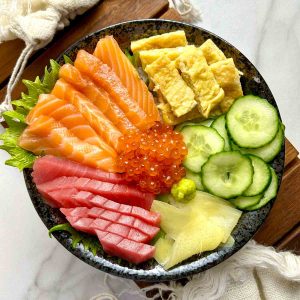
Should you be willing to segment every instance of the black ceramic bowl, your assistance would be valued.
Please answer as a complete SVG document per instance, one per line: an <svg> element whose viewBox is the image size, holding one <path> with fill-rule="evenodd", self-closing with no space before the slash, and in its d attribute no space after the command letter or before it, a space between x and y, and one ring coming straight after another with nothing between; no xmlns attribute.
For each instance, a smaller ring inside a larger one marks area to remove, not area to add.
<svg viewBox="0 0 300 300"><path fill-rule="evenodd" d="M115 275L137 280L155 281L174 280L198 273L214 266L223 261L237 251L247 243L262 224L273 205L274 199L264 207L256 211L243 213L242 217L233 232L233 236L235 240L234 246L224 249L219 249L199 255L194 256L168 271L165 270L153 260L135 266L119 259L103 254L98 253L96 257L89 251L84 250L81 244L74 249L71 247L71 240L66 232L56 232L54 235L61 244L72 253L83 261L100 270ZM126 22L118 24L105 28L90 35L78 41L58 57L57 61L62 64L63 60L62 54L66 54L73 60L78 50L83 48L91 52L94 48L99 38L109 35L113 35L123 49L129 47L131 41L157 34L160 34L177 30L184 30L189 43L200 45L207 39L212 39L224 52L227 57L232 57L238 69L242 71L244 75L241 78L244 94L254 94L266 99L277 108L275 100L270 90L265 81L254 66L242 53L229 43L214 34L195 26L179 22L160 20L142 20ZM65 219L61 214L58 209L53 209L44 203L32 180L31 173L31 169L26 169L24 173L27 188L35 208L45 225L49 228L60 223L65 223ZM285 151L283 145L281 151L272 164L281 182L284 165L284 157Z"/></svg>

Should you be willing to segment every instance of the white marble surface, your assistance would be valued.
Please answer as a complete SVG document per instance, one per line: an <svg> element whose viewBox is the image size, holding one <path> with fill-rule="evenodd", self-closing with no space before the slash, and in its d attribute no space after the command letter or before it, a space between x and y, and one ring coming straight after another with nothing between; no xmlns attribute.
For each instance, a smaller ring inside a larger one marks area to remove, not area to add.
<svg viewBox="0 0 300 300"><path fill-rule="evenodd" d="M54 239L49 238L45 227L34 210L26 190L22 175L19 171L3 164L8 155L0 150L0 241L1 245L0 266L0 299L28 299L57 300L88 299L98 293L105 291L101 284L103 277L102 273L85 264L70 254ZM279 106L286 128L286 135L295 146L300 150L300 117L300 0L285 1L233 0L229 1L213 0L194 0L193 3L202 11L202 20L197 24L221 36L241 50L258 68L269 85ZM111 289L115 289L121 281L117 279L111 279ZM133 285L126 288L132 289ZM132 284L128 281L124 284Z"/></svg>

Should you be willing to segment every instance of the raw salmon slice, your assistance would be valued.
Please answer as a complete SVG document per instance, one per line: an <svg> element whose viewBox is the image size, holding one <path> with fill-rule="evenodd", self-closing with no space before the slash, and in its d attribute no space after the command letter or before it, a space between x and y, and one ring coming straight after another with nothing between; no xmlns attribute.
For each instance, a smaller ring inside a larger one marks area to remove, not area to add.
<svg viewBox="0 0 300 300"><path fill-rule="evenodd" d="M33 134L29 133L29 130L25 129L19 139L18 144L21 147L36 154L40 154L45 153L50 154L56 156L60 156L61 154L60 150L58 148L54 148L51 143L50 139L47 137L44 138Z"/></svg>
<svg viewBox="0 0 300 300"><path fill-rule="evenodd" d="M38 190L42 192L45 196L51 191L64 189L69 188L75 188L81 191L87 191L97 195L99 195L109 199L123 204L127 204L141 207L146 209L150 209L154 198L153 194L142 192L134 187L122 184L117 184L86 178L70 177L62 176L51 181L40 184L37 185Z"/></svg>
<svg viewBox="0 0 300 300"><path fill-rule="evenodd" d="M52 147L56 155L68 158L68 159L76 161L83 164L101 169L110 172L117 172L116 160L104 150L100 148L82 141L75 136L65 127L61 123L56 121L52 118L47 116L40 116L34 120L34 122L24 130L19 140L19 144L21 147L38 155L44 154L55 154L51 151L46 153L47 148ZM30 140L25 140L32 135L41 137L40 142L38 145ZM43 144L44 140L47 147L43 148Z"/></svg>
<svg viewBox="0 0 300 300"><path fill-rule="evenodd" d="M88 75L95 81L97 85L101 86L105 90L106 90L115 102L124 112L127 117L137 128L142 129L148 128L153 125L153 121L148 118L146 114L139 106L129 95L127 90L119 79L109 66L108 66L96 57L81 49L77 54L76 59L74 63L76 68L80 70L83 73Z"/></svg>
<svg viewBox="0 0 300 300"><path fill-rule="evenodd" d="M119 148L118 147L118 139L123 135L108 118L86 97L63 79L58 79L51 93L57 97L62 99L73 104L83 115L87 119L89 123L98 134L111 146L115 149Z"/></svg>
<svg viewBox="0 0 300 300"><path fill-rule="evenodd" d="M137 129L128 119L123 111L119 107L111 98L105 90L98 86L86 75L80 73L80 71L70 64L66 64L61 67L59 72L59 76L75 87L94 103L103 113L108 119L112 121L119 130L124 134L129 131Z"/></svg>
<svg viewBox="0 0 300 300"><path fill-rule="evenodd" d="M36 184L40 184L45 182L50 181L58 177L65 176L70 176L83 177L92 179L96 179L101 181L115 183L127 183L123 174L119 174L106 172L99 169L89 167L73 161L67 159L54 156L50 155L47 155L36 159L33 166L33 174L32 172L33 179Z"/></svg>
<svg viewBox="0 0 300 300"><path fill-rule="evenodd" d="M112 233L106 233L100 230L96 230L96 233L103 248L108 254L117 256L131 262L138 264L147 260L153 257L155 252L155 247L147 244L135 242Z"/></svg>
<svg viewBox="0 0 300 300"><path fill-rule="evenodd" d="M156 121L160 121L160 115L158 110L156 106L152 95L143 80L141 80L139 76L137 71L120 48L116 40L111 36L106 36L105 38L101 38L97 44L97 45L93 54L106 64L114 71L121 81L124 86L126 87L131 98L135 100L151 120Z"/></svg>
<svg viewBox="0 0 300 300"><path fill-rule="evenodd" d="M80 139L88 143L99 147L107 151L112 156L116 157L117 155L116 151L110 146L102 140L96 132L75 106L61 99L57 98L53 95L47 94L40 94L38 102L35 107L31 110L26 119L27 124L31 124L36 118L42 115L46 115L52 117L59 122L64 126L69 129L71 133L72 133Z"/></svg>

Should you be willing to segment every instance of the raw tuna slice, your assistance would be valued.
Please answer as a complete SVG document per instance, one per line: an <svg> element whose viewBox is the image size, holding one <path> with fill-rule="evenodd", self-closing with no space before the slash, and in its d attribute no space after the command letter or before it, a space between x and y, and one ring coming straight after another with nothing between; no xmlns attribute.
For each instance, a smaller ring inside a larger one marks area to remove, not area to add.
<svg viewBox="0 0 300 300"><path fill-rule="evenodd" d="M90 198L90 202L94 205L108 210L119 212L123 214L134 216L145 221L146 222L153 225L158 225L160 222L160 217L159 213L151 212L140 207L127 205L125 204L121 204L104 198L99 196L95 196L95 197Z"/></svg>
<svg viewBox="0 0 300 300"><path fill-rule="evenodd" d="M74 205L73 207L83 206L86 207L93 207L93 206L90 201L90 199L94 196L91 196L91 193L85 191L81 191L79 192L73 196Z"/></svg>
<svg viewBox="0 0 300 300"><path fill-rule="evenodd" d="M79 207L75 208L60 208L60 211L67 217L71 217L79 219L80 218L86 217L89 210L87 207Z"/></svg>
<svg viewBox="0 0 300 300"><path fill-rule="evenodd" d="M53 191L49 193L48 192L48 197L47 199L52 203L56 203L56 207L62 207L69 208L76 207L75 202L74 204L73 196L77 194L78 192L78 190L74 188L68 188L70 189L59 190Z"/></svg>
<svg viewBox="0 0 300 300"><path fill-rule="evenodd" d="M151 225L135 217L108 210L102 208L94 207L90 209L86 209L78 207L73 209L60 209L65 216L80 217L95 219L103 219L115 223L123 225L135 229L144 234L148 236L150 241L158 232L160 227Z"/></svg>
<svg viewBox="0 0 300 300"><path fill-rule="evenodd" d="M74 228L79 231L85 232L91 234L95 234L95 230L91 227L92 222L93 224L94 219L88 218L81 218L68 216L66 218L73 228Z"/></svg>
<svg viewBox="0 0 300 300"><path fill-rule="evenodd" d="M147 260L153 257L155 251L155 247L146 244L140 243L124 238L112 233L105 234L103 231L97 230L96 229L96 233L105 252L109 253L108 254L117 256L126 260L137 264Z"/></svg>
<svg viewBox="0 0 300 300"><path fill-rule="evenodd" d="M36 184L40 184L45 182L50 181L58 177L65 176L72 176L83 177L92 179L96 179L104 182L119 183L126 183L124 175L120 174L106 172L99 169L94 168L87 166L81 164L70 160L50 155L46 155L35 160L33 167L33 174L32 172L33 179Z"/></svg>
<svg viewBox="0 0 300 300"><path fill-rule="evenodd" d="M133 241L140 242L144 242L146 243L150 241L150 237L147 235L141 232L140 231L122 224L115 223L99 218L94 220L94 221L90 226L95 230L100 230L116 234L123 237Z"/></svg>
<svg viewBox="0 0 300 300"><path fill-rule="evenodd" d="M75 188L79 190L86 191L99 195L119 203L142 207L142 208L146 209L150 209L154 198L154 194L146 193L142 192L132 186L121 184L115 184L96 180L87 178L69 177L63 176L55 179L51 181L36 185L38 189L47 199L50 192L57 190L65 189L70 188Z"/></svg>
<svg viewBox="0 0 300 300"><path fill-rule="evenodd" d="M142 232L147 235L152 239L158 232L159 231L159 227L151 225L135 217L127 215L124 215L120 213L99 208L93 207L95 208L90 209L87 216L93 218L99 218L115 222L116 223L128 226L136 229Z"/></svg>
<svg viewBox="0 0 300 300"><path fill-rule="evenodd" d="M74 209L71 213L68 209L61 209L61 212L65 214L67 219L74 228L80 231L87 232L85 233L95 234L95 230L99 230L116 234L125 238L138 242L149 242L150 238L148 235L144 234L138 230L121 224L114 223L110 221L99 218L97 219L89 218L85 217L85 212L83 208L78 209Z"/></svg>

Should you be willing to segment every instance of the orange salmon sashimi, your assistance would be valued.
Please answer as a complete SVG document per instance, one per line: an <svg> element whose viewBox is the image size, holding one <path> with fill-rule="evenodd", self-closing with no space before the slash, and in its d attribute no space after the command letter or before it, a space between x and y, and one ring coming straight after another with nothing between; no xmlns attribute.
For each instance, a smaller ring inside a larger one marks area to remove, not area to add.
<svg viewBox="0 0 300 300"><path fill-rule="evenodd" d="M48 137L44 138L30 133L28 129L25 129L19 139L18 143L20 147L34 153L38 155L43 154L48 154L56 156L61 156L61 153L59 149L52 146Z"/></svg>
<svg viewBox="0 0 300 300"><path fill-rule="evenodd" d="M120 131L124 134L131 130L135 130L137 129L128 119L125 114L120 108L110 97L107 92L100 87L95 84L88 76L80 73L80 71L70 64L66 64L61 67L59 72L59 76L72 85L81 92L95 104L103 113L107 118L111 120Z"/></svg>
<svg viewBox="0 0 300 300"><path fill-rule="evenodd" d="M153 120L149 120L146 114L139 106L129 95L127 89L123 85L121 81L111 69L110 67L105 64L95 56L89 53L84 50L80 50L77 55L74 65L78 69L83 73L88 75L99 85L106 90L117 104L124 112L128 118L136 127L140 129L144 129L148 128L154 124Z"/></svg>
<svg viewBox="0 0 300 300"><path fill-rule="evenodd" d="M117 172L116 162L116 158L112 156L104 150L96 146L87 143L79 139L74 135L65 127L59 122L48 116L41 115L32 122L23 132L19 140L19 146L38 155L45 154L53 154L57 156L61 156L80 163L110 172ZM40 143L36 142L38 136L40 139ZM32 136L35 139L31 140Z"/></svg>
<svg viewBox="0 0 300 300"><path fill-rule="evenodd" d="M98 134L112 147L117 150L118 148L118 141L122 134L108 118L86 97L63 79L58 79L51 93L57 97L62 99L73 104L83 115Z"/></svg>
<svg viewBox="0 0 300 300"><path fill-rule="evenodd" d="M160 115L158 110L155 104L154 99L151 93L148 89L144 81L139 78L138 72L120 48L116 40L111 36L106 36L105 38L101 38L97 44L97 45L93 54L106 64L114 71L121 81L124 86L126 87L131 98L136 101L143 110L148 116L151 119L155 121L160 121Z"/></svg>
<svg viewBox="0 0 300 300"><path fill-rule="evenodd" d="M92 128L88 122L84 117L73 104L69 103L50 94L41 94L38 101L36 105L30 112L27 116L26 120L27 124L31 124L34 120L36 118L42 115L47 115L62 123L62 125L69 129L71 133L72 133L80 139L88 143L99 147L108 152L113 157L118 156L115 150L101 139L94 129Z"/></svg>

